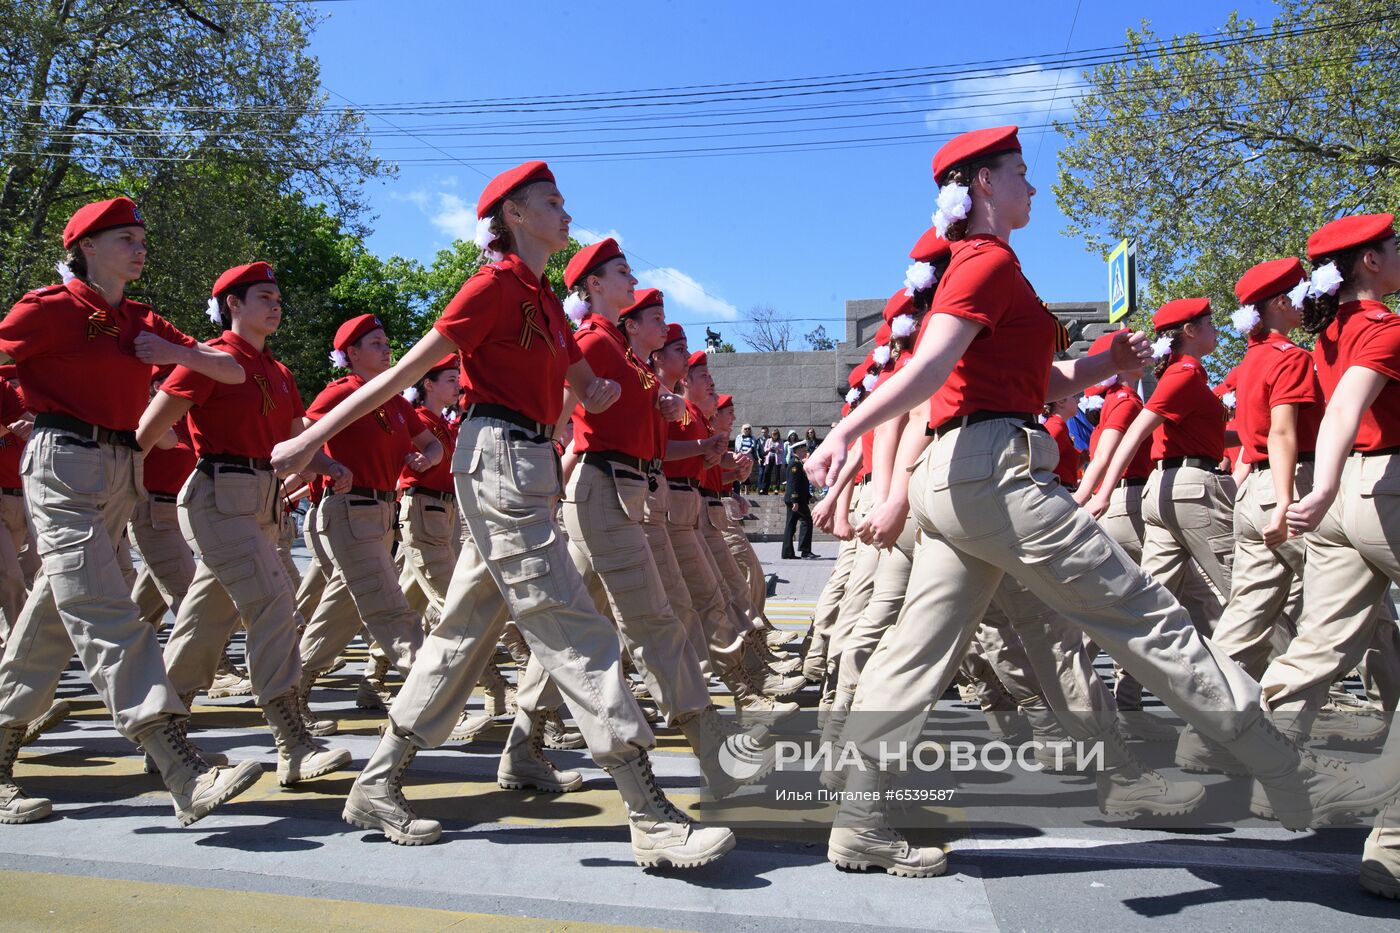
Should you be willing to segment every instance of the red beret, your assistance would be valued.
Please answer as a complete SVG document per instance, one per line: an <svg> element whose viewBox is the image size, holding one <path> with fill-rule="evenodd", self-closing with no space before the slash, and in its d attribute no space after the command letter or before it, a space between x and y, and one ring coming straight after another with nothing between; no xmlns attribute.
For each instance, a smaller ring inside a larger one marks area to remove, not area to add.
<svg viewBox="0 0 1400 933"><path fill-rule="evenodd" d="M1254 304L1260 301L1283 293L1298 285L1306 276L1300 260L1290 257L1256 264L1237 281L1234 291L1240 304Z"/></svg>
<svg viewBox="0 0 1400 933"><path fill-rule="evenodd" d="M0 380L6 381L17 378L17 364L12 363L0 364Z"/></svg>
<svg viewBox="0 0 1400 933"><path fill-rule="evenodd" d="M485 218L497 204L515 189L523 185L541 181L556 181L545 161L530 161L499 174L487 184L477 203L477 219Z"/></svg>
<svg viewBox="0 0 1400 933"><path fill-rule="evenodd" d="M1019 127L1012 125L971 131L955 137L940 148L933 161L933 174L935 183L941 186L949 169L963 162L1011 152L1021 152L1021 146L1017 134Z"/></svg>
<svg viewBox="0 0 1400 933"><path fill-rule="evenodd" d="M364 314L346 321L338 329L335 335L333 343L334 348L342 351L372 331L383 327L379 319L374 314Z"/></svg>
<svg viewBox="0 0 1400 933"><path fill-rule="evenodd" d="M726 408L732 408L734 404L734 400L732 395L725 394L719 396L716 410L720 410Z"/></svg>
<svg viewBox="0 0 1400 933"><path fill-rule="evenodd" d="M935 263L948 258L951 253L951 244L940 235L935 227L930 227L919 239L909 254L911 259L920 262Z"/></svg>
<svg viewBox="0 0 1400 933"><path fill-rule="evenodd" d="M892 331L889 323L882 323L875 336L874 341L874 346L884 346L888 345L892 337Z"/></svg>
<svg viewBox="0 0 1400 933"><path fill-rule="evenodd" d="M849 375L848 382L851 387L861 387L864 378L869 372L871 361L868 357L867 359L853 369Z"/></svg>
<svg viewBox="0 0 1400 933"><path fill-rule="evenodd" d="M619 318L632 314L653 306L664 306L664 295L659 289L647 288L636 293L634 304L620 312ZM668 324L668 338L670 333Z"/></svg>
<svg viewBox="0 0 1400 933"><path fill-rule="evenodd" d="M1330 222L1312 234L1307 240L1308 256L1310 260L1395 236L1393 213L1343 217Z"/></svg>
<svg viewBox="0 0 1400 933"><path fill-rule="evenodd" d="M427 374L431 375L437 372L449 369L456 369L460 368L460 363L458 354L454 352L443 358L438 361L430 367Z"/></svg>
<svg viewBox="0 0 1400 933"><path fill-rule="evenodd" d="M124 196L113 199L89 204L78 209L65 226L63 233L63 246L68 249L79 239L110 229L127 226L144 226L144 219L132 200Z"/></svg>
<svg viewBox="0 0 1400 933"><path fill-rule="evenodd" d="M685 330L679 323L668 323L665 346L681 341L687 340Z"/></svg>
<svg viewBox="0 0 1400 933"><path fill-rule="evenodd" d="M610 237L582 248L571 257L564 272L564 282L566 289L572 289L584 278L603 264L613 259L622 257L623 253L615 239Z"/></svg>
<svg viewBox="0 0 1400 933"><path fill-rule="evenodd" d="M882 311L883 320L887 326L898 316L908 314L913 314L913 298L905 293L905 289L902 288L887 300Z"/></svg>
<svg viewBox="0 0 1400 933"><path fill-rule="evenodd" d="M1108 350L1117 334L1129 332L1126 329L1119 330L1105 334L1095 339L1091 344L1086 355L1094 355Z"/></svg>
<svg viewBox="0 0 1400 933"><path fill-rule="evenodd" d="M707 355L705 351L694 351L688 359L687 370L699 367L707 367L708 363Z"/></svg>
<svg viewBox="0 0 1400 933"><path fill-rule="evenodd" d="M1211 312L1210 302L1207 297L1179 299L1166 303L1153 315L1152 322L1155 329L1159 331L1188 322L1193 319Z"/></svg>
<svg viewBox="0 0 1400 933"><path fill-rule="evenodd" d="M211 296L216 297L236 287L243 285L269 282L276 285L276 277L273 269L268 263L259 261L249 264L232 268L224 272L216 281L212 289Z"/></svg>

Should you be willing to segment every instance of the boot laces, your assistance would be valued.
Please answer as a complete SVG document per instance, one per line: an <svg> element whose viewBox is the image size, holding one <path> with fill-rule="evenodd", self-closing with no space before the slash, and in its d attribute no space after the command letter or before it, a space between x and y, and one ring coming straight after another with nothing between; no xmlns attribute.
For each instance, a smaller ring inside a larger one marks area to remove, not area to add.
<svg viewBox="0 0 1400 933"><path fill-rule="evenodd" d="M210 768L188 738L186 720L173 718L168 721L164 731L171 738L171 744L180 757L182 762L193 767L198 771L206 771Z"/></svg>
<svg viewBox="0 0 1400 933"><path fill-rule="evenodd" d="M683 825L690 825L690 819L672 803L662 790L655 778L649 756L644 750L641 755L641 765L646 783L654 805L667 821Z"/></svg>
<svg viewBox="0 0 1400 933"><path fill-rule="evenodd" d="M390 778L390 794L392 801L413 818L413 813L408 801L403 792L403 784L406 771L416 754L417 747L410 743L409 749L392 771Z"/></svg>

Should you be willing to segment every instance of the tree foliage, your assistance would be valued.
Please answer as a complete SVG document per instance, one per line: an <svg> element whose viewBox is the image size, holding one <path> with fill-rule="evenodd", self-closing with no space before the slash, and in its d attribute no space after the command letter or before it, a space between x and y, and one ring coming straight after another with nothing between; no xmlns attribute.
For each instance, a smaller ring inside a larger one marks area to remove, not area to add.
<svg viewBox="0 0 1400 933"><path fill-rule="evenodd" d="M803 336L810 349L816 351L825 351L834 350L836 346L836 341L827 335L824 325L819 324L814 330Z"/></svg>
<svg viewBox="0 0 1400 933"><path fill-rule="evenodd" d="M1400 12L1382 0L1281 0L1279 16L1268 26L1232 14L1223 26L1226 42L1193 35L1160 38L1147 27L1129 32L1125 57L1085 73L1090 89L1076 104L1074 118L1059 127L1067 140L1054 190L1061 210L1071 221L1065 233L1083 239L1090 251L1104 253L1123 237L1137 238L1140 289L1139 325L1165 300L1190 295L1208 295L1222 320L1236 307L1233 282L1257 261L1304 253L1307 234L1336 215L1393 210L1400 198L1400 122L1397 118L1395 63L1400 57ZM1231 337L1214 356L1214 369L1228 369L1241 354L1240 340Z"/></svg>
<svg viewBox="0 0 1400 933"><path fill-rule="evenodd" d="M775 309L768 305L756 305L745 311L745 323L739 327L742 338L757 352L774 352L787 351L792 338L792 326L790 322L780 317Z"/></svg>

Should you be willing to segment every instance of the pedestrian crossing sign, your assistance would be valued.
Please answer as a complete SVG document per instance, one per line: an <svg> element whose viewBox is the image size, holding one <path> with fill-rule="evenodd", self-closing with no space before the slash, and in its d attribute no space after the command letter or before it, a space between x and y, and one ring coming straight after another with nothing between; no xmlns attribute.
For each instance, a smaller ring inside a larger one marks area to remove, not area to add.
<svg viewBox="0 0 1400 933"><path fill-rule="evenodd" d="M1109 322L1114 323L1130 315L1135 308L1135 243L1126 239L1118 244L1109 257Z"/></svg>

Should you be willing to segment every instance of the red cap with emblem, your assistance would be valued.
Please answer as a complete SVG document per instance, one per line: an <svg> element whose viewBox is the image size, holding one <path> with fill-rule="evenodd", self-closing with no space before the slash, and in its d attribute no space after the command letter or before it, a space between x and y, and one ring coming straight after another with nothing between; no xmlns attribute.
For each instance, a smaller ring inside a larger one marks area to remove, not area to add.
<svg viewBox="0 0 1400 933"><path fill-rule="evenodd" d="M689 356L687 367L688 370L700 367L707 367L708 361L706 351L695 351Z"/></svg>
<svg viewBox="0 0 1400 933"><path fill-rule="evenodd" d="M485 218L510 192L524 185L542 181L554 182L555 178L545 162L541 161L530 161L503 172L489 181L477 202L477 219Z"/></svg>
<svg viewBox="0 0 1400 933"><path fill-rule="evenodd" d="M1300 260L1289 257L1260 263L1248 270L1237 282L1234 289L1238 301L1242 304L1255 304L1261 301L1284 293L1298 285L1306 276Z"/></svg>
<svg viewBox="0 0 1400 933"><path fill-rule="evenodd" d="M664 346L668 346L677 342L686 340L686 334L684 329L679 323L668 323L666 340Z"/></svg>
<svg viewBox="0 0 1400 933"><path fill-rule="evenodd" d="M1394 215L1387 213L1344 217L1331 221L1312 234L1307 240L1308 256L1310 260L1395 236Z"/></svg>
<svg viewBox="0 0 1400 933"><path fill-rule="evenodd" d="M338 350L344 350L372 331L383 327L379 319L373 314L364 314L346 321L338 329L334 338L333 347Z"/></svg>
<svg viewBox="0 0 1400 933"><path fill-rule="evenodd" d="M960 163L975 159L985 158L1009 152L1020 152L1022 148L1018 138L1018 126L1013 125L971 131L955 137L940 148L933 161L933 174L936 185L943 185L949 170Z"/></svg>
<svg viewBox="0 0 1400 933"><path fill-rule="evenodd" d="M212 288L211 295L216 297L232 289L245 284L270 283L276 284L276 277L273 269L268 263L259 261L250 264L234 267L221 274Z"/></svg>
<svg viewBox="0 0 1400 933"><path fill-rule="evenodd" d="M144 226L144 219L132 200L125 197L119 197L114 199L92 203L78 209L66 224L63 233L63 246L68 249L79 239L111 229L127 226Z"/></svg>
<svg viewBox="0 0 1400 933"><path fill-rule="evenodd" d="M718 397L717 408L716 410L721 410L727 408L732 408L734 404L734 400L732 395L725 394Z"/></svg>
<svg viewBox="0 0 1400 933"><path fill-rule="evenodd" d="M1159 331L1183 324L1196 318L1211 313L1209 298L1200 297L1179 299L1166 303L1153 315L1152 322L1155 329Z"/></svg>
<svg viewBox="0 0 1400 933"><path fill-rule="evenodd" d="M936 227L930 227L919 239L909 253L910 258L918 262L935 263L947 259L951 253L951 244L938 233Z"/></svg>
<svg viewBox="0 0 1400 933"><path fill-rule="evenodd" d="M637 292L635 303L619 313L620 318L639 312L649 307L664 305L664 295L659 289L648 288ZM668 343L671 334L670 327L679 325L668 325Z"/></svg>
<svg viewBox="0 0 1400 933"><path fill-rule="evenodd" d="M564 273L564 283L566 288L571 290L589 274L610 260L623 257L623 253L615 239L610 237L582 248L570 258Z"/></svg>
<svg viewBox="0 0 1400 933"><path fill-rule="evenodd" d="M1089 347L1086 355L1094 355L1108 350L1111 346L1117 334L1129 332L1125 328L1102 335L1094 340Z"/></svg>

